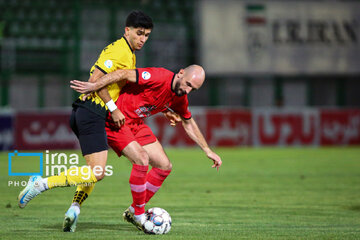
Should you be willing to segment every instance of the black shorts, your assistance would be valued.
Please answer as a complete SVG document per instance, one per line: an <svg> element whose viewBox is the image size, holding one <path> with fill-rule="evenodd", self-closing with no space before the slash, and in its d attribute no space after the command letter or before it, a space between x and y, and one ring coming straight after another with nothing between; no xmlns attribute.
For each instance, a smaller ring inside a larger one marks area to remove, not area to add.
<svg viewBox="0 0 360 240"><path fill-rule="evenodd" d="M106 150L108 150L107 137L105 129L105 119L102 117L86 108L82 107L74 106L70 119L70 125L73 131L79 140L81 148L82 153L84 156L90 154Z"/></svg>

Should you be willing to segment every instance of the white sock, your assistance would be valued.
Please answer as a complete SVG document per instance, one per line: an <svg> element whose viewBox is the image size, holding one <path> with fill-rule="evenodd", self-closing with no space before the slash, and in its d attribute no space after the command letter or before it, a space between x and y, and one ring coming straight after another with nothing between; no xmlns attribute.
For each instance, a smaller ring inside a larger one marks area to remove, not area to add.
<svg viewBox="0 0 360 240"><path fill-rule="evenodd" d="M135 221L136 221L142 224L145 222L146 218L145 214L142 214L138 215L134 215Z"/></svg>
<svg viewBox="0 0 360 240"><path fill-rule="evenodd" d="M70 208L73 208L77 215L81 214L80 213L80 207L79 203L75 202L73 203L72 203Z"/></svg>
<svg viewBox="0 0 360 240"><path fill-rule="evenodd" d="M135 209L131 206L130 205L129 209L132 214L136 213L135 212Z"/></svg>
<svg viewBox="0 0 360 240"><path fill-rule="evenodd" d="M43 178L39 181L36 181L35 183L35 187L40 191L42 192L48 190L49 188L48 184L48 180L47 178Z"/></svg>

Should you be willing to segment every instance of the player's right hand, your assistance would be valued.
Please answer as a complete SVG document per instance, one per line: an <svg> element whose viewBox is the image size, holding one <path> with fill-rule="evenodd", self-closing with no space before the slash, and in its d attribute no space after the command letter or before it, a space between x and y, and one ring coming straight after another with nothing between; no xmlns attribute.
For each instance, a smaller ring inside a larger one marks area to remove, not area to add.
<svg viewBox="0 0 360 240"><path fill-rule="evenodd" d="M174 127L178 124L177 123L182 121L181 117L178 114L174 112L168 111L164 111L163 113L166 118L170 121L170 125L173 127Z"/></svg>
<svg viewBox="0 0 360 240"><path fill-rule="evenodd" d="M119 109L115 109L112 113L111 111L111 116L116 126L119 128L123 125L125 124L125 117Z"/></svg>
<svg viewBox="0 0 360 240"><path fill-rule="evenodd" d="M77 80L74 80L70 81L70 87L76 91L80 93L90 93L96 90L95 85L95 83L90 82L86 82Z"/></svg>

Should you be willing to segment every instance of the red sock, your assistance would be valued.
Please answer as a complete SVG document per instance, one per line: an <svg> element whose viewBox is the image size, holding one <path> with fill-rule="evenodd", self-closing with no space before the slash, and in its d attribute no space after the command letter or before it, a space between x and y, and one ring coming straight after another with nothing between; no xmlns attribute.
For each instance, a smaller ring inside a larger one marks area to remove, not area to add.
<svg viewBox="0 0 360 240"><path fill-rule="evenodd" d="M159 189L164 181L167 177L170 174L171 170L163 170L158 168L154 168L154 166L147 175L146 180L146 196L145 203L147 203Z"/></svg>
<svg viewBox="0 0 360 240"><path fill-rule="evenodd" d="M148 169L148 165L146 166L133 164L133 166L130 177L129 181L132 195L133 199L133 202L131 206L135 209L135 215L139 215L144 213L145 211L146 186L146 177Z"/></svg>

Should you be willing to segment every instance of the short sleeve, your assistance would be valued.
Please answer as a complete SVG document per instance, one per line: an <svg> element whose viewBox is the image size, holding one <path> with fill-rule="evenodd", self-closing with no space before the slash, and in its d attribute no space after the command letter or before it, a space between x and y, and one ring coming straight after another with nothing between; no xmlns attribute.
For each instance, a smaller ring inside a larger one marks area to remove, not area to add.
<svg viewBox="0 0 360 240"><path fill-rule="evenodd" d="M103 49L95 63L90 70L90 74L91 76L96 68L105 74L121 69L136 69L136 58L135 53L131 49L130 45L129 45L124 37L110 44Z"/></svg>
<svg viewBox="0 0 360 240"><path fill-rule="evenodd" d="M128 59L123 59L126 57L124 56L113 57L116 55L111 53L110 51L109 53L101 54L95 66L97 68L105 74L115 71L119 69L129 69L131 68L130 63L131 62L126 60Z"/></svg>
<svg viewBox="0 0 360 240"><path fill-rule="evenodd" d="M170 71L167 70L162 68L138 68L137 70L136 68L137 74L137 84L142 85L150 85L154 87L155 87L162 84L166 81L166 78Z"/></svg>

